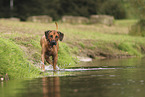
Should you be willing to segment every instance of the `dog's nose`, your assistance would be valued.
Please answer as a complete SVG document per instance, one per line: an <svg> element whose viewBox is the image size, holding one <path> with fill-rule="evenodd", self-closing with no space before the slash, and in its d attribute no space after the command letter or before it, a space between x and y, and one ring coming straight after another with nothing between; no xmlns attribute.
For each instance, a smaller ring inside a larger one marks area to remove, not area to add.
<svg viewBox="0 0 145 97"><path fill-rule="evenodd" d="M54 40L52 40L51 43L52 45L56 45L56 41Z"/></svg>

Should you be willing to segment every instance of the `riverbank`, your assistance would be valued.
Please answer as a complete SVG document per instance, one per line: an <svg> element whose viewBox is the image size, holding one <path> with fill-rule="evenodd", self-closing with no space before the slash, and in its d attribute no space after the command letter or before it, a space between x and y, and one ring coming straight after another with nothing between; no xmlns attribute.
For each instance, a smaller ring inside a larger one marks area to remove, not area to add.
<svg viewBox="0 0 145 97"><path fill-rule="evenodd" d="M66 28L65 31L69 33L66 33L68 38L64 41L72 48L73 48L73 53L78 56L82 56L87 57L99 59L110 58L121 58L136 57L140 57L144 56L145 52L145 46L144 37L137 37L128 35L131 25L132 25L138 21L136 20L116 20L113 26L97 25L70 25L68 24L64 27ZM64 30L63 28L62 30Z"/></svg>
<svg viewBox="0 0 145 97"><path fill-rule="evenodd" d="M62 68L75 65L77 63L78 59L75 58L78 56L89 57L98 59L107 58L117 58L136 57L134 56L140 57L144 56L145 52L145 42L143 37L136 37L130 36L128 35L129 29L129 27L133 24L137 22L137 20L117 20L113 26L95 25L80 25L74 24L76 25L61 23L58 22L59 27L59 31L63 32L65 36L63 41L61 42L60 43L60 47L58 63L59 67ZM25 60L22 59L19 64L27 65L30 64L36 69L39 69L36 67L39 67L40 63L40 54L41 48L39 42L41 37L44 33L44 31L52 29L56 29L55 24L56 23L50 23L48 24L42 23L20 22L16 21L0 20L0 32L1 42L2 44L4 40L6 44L1 46L0 52L3 58L0 61L2 64L0 66L3 71L0 70L0 74L4 75L8 72L11 72L9 73L12 78L17 78L17 74L14 69L15 74L7 68L6 69L7 66L3 67L6 64L3 61L7 60L8 56L12 53L16 53L17 56L17 49L7 53L8 55L5 54L3 50L5 45L9 45L6 43L17 45L16 49L17 48L21 50L22 56ZM26 77L35 77L36 75L31 74L33 75L25 74L28 76L20 76L22 75L21 73L19 78ZM17 63L18 59L14 61L10 60L7 65L13 68L11 64L11 62ZM36 70L35 74L39 74L41 72ZM14 56L9 58L13 58L15 59L15 54L14 55ZM14 49L10 45L10 49ZM21 65L19 68L23 68ZM16 74L16 76L12 75ZM8 48L5 49L9 49L9 46ZM29 62L27 63L25 61ZM6 68L5 70L3 69Z"/></svg>

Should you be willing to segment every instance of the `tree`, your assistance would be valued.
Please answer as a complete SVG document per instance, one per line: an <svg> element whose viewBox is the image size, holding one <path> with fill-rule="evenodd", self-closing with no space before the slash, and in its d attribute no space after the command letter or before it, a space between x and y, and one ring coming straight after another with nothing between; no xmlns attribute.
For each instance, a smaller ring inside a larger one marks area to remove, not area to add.
<svg viewBox="0 0 145 97"><path fill-rule="evenodd" d="M126 18L126 14L125 7L124 9L122 2L121 4L121 0L108 0L104 1L101 5L99 9L98 14L104 14L113 16L117 19L122 19Z"/></svg>
<svg viewBox="0 0 145 97"><path fill-rule="evenodd" d="M116 19L125 18L125 12L122 7L120 1L112 0L13 0L14 5L13 9L12 16L20 18L21 20L25 20L28 18L26 17L37 15L48 15L52 17L55 20L61 19L62 16L65 15L81 16L88 17L91 15L96 14L102 14L113 15ZM10 0L0 0L0 17L7 17L7 18L11 17L10 4Z"/></svg>
<svg viewBox="0 0 145 97"><path fill-rule="evenodd" d="M0 17L6 17L6 18L10 17L10 5L9 7L10 1L8 0L0 0Z"/></svg>

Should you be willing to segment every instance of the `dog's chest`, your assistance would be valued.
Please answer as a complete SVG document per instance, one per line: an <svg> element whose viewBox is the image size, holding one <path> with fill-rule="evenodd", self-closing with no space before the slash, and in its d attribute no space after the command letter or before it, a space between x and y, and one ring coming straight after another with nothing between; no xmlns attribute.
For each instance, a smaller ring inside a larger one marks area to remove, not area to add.
<svg viewBox="0 0 145 97"><path fill-rule="evenodd" d="M45 54L50 56L53 55L53 49L52 48L48 48L46 52L45 53Z"/></svg>
<svg viewBox="0 0 145 97"><path fill-rule="evenodd" d="M44 53L47 55L51 56L56 55L58 51L57 47L55 48L48 48L46 52Z"/></svg>

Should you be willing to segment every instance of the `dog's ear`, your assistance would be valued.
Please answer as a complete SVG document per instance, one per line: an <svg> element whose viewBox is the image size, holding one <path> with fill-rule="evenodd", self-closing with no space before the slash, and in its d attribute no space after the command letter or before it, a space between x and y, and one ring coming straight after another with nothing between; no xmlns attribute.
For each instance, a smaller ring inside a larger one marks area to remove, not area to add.
<svg viewBox="0 0 145 97"><path fill-rule="evenodd" d="M48 36L51 31L49 30L47 31L45 31L45 36L47 40L48 38Z"/></svg>
<svg viewBox="0 0 145 97"><path fill-rule="evenodd" d="M57 33L59 34L59 40L62 41L64 36L64 34L63 33L58 31Z"/></svg>

